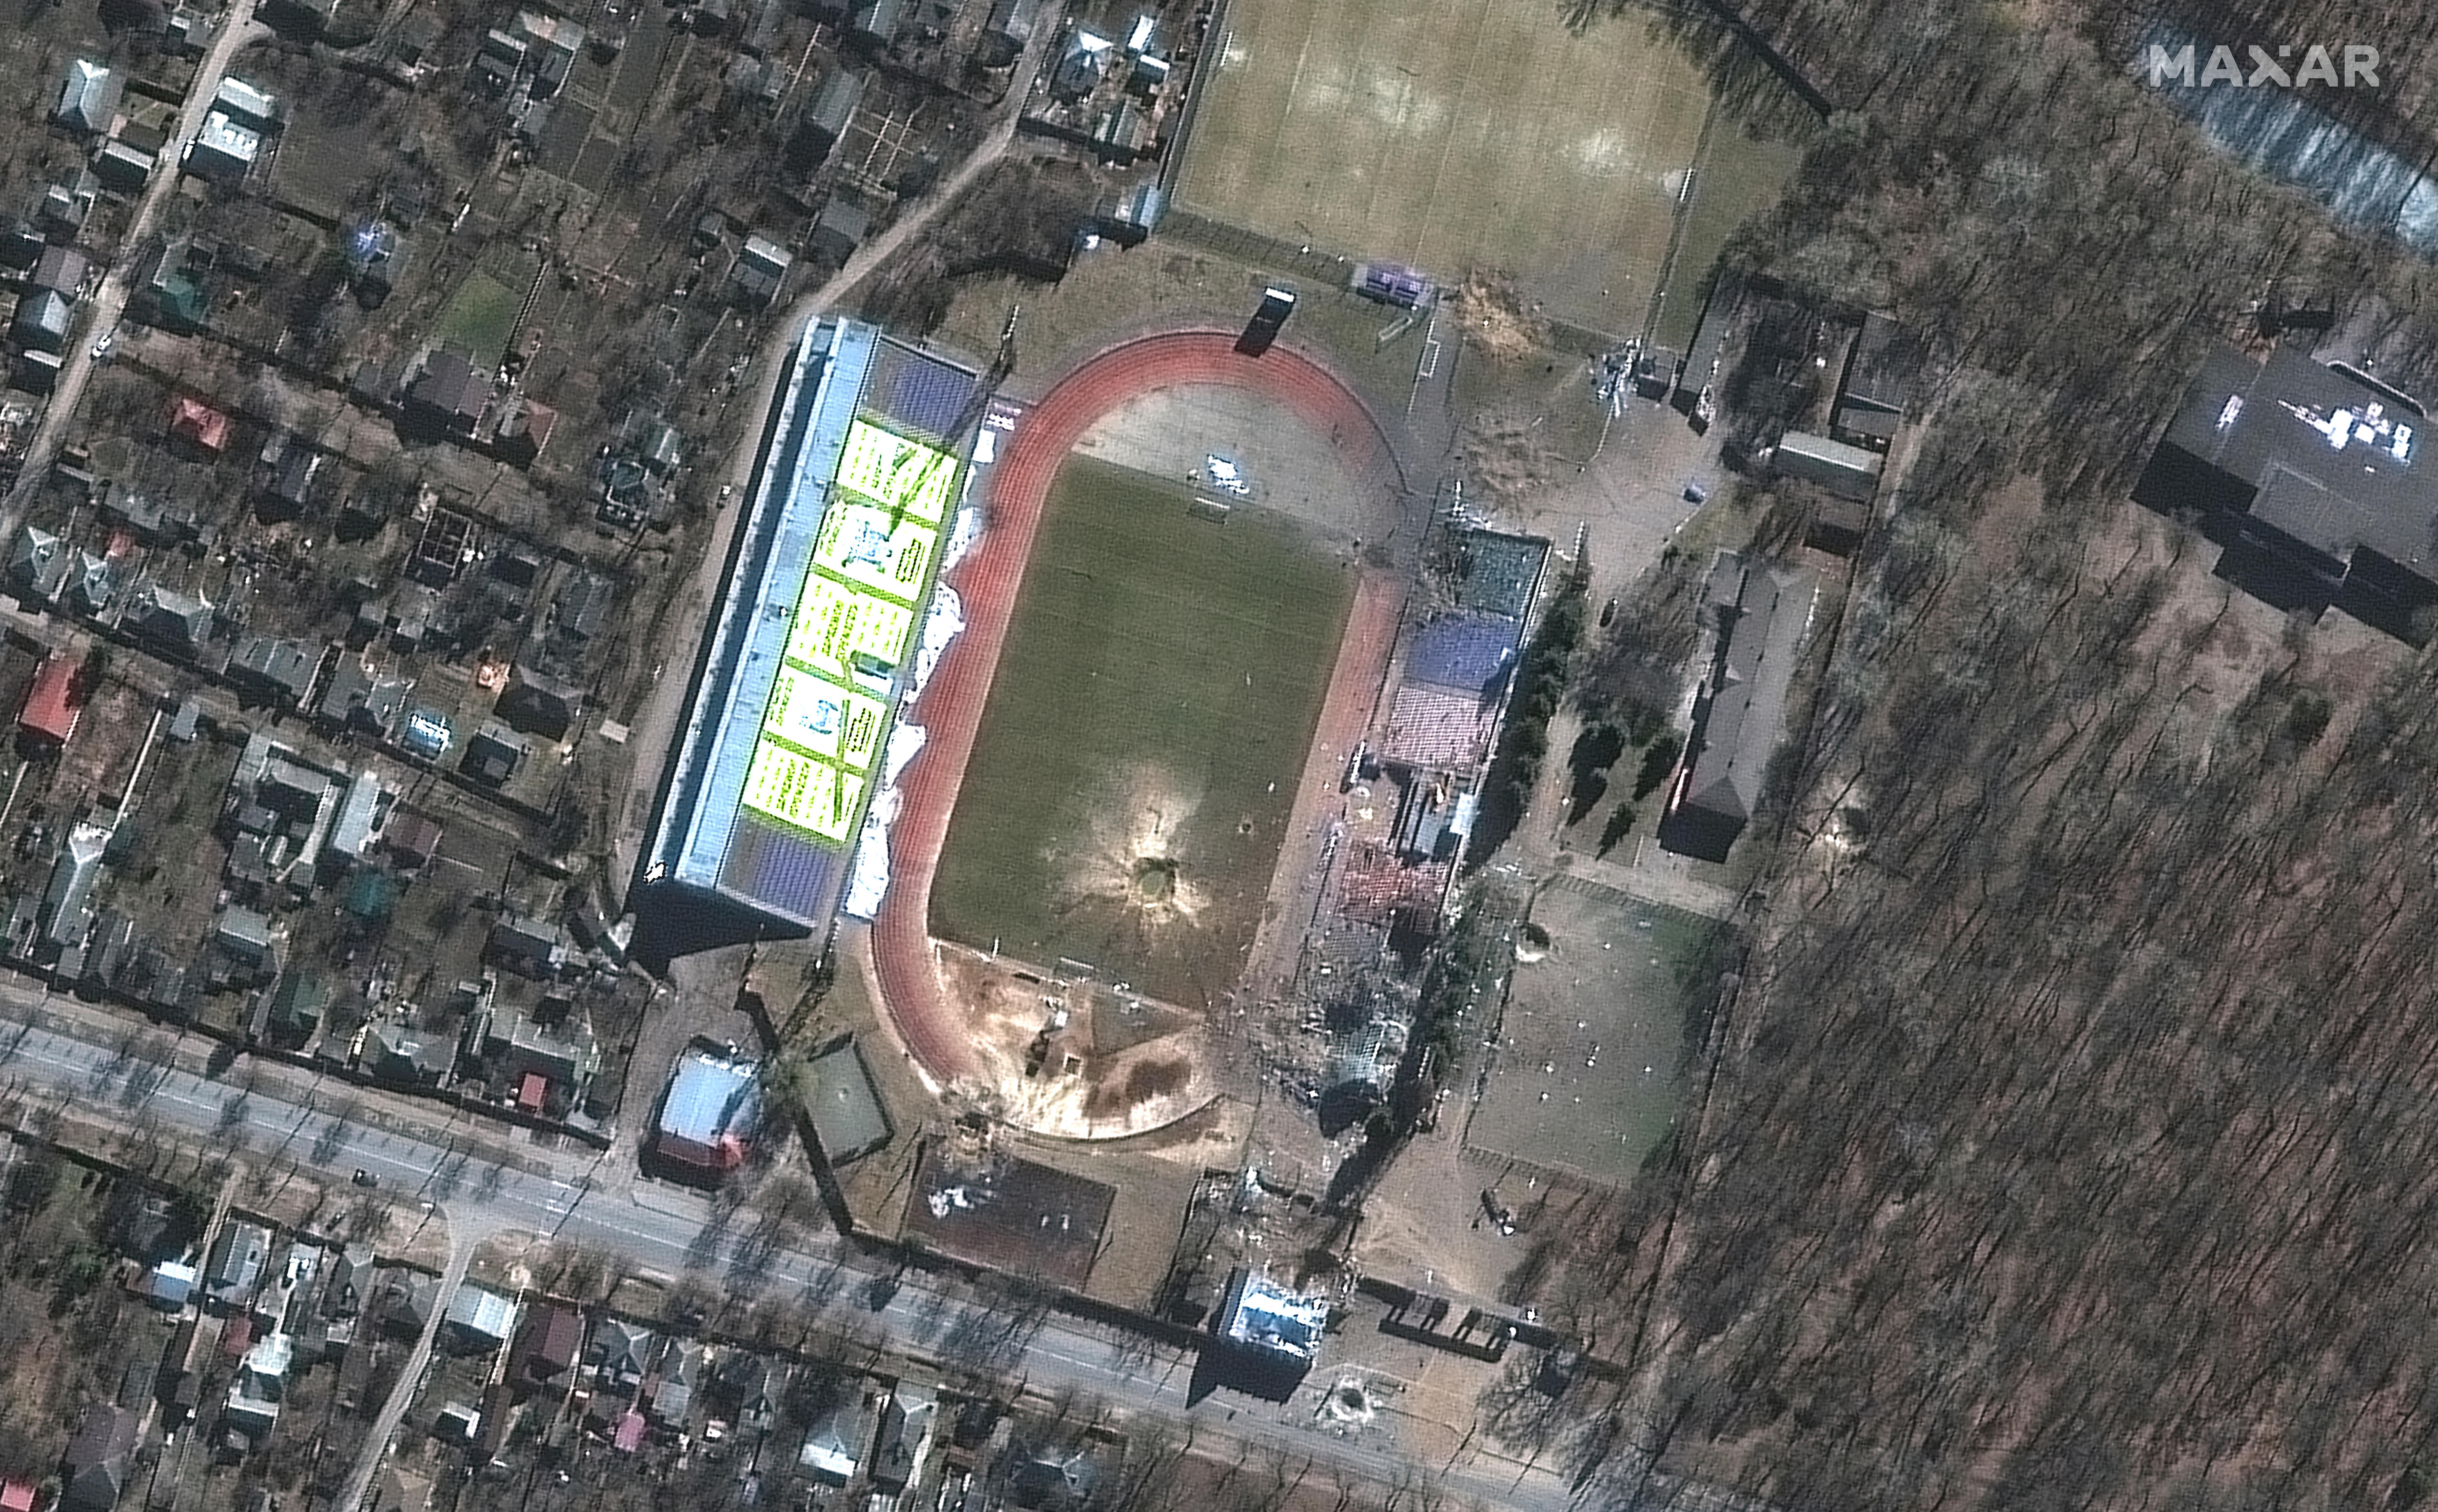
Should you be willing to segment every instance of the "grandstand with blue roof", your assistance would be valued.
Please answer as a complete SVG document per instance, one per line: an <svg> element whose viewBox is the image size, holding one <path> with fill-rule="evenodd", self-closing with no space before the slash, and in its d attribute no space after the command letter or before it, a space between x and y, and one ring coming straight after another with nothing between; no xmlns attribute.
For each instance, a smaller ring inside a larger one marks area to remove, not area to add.
<svg viewBox="0 0 2438 1512"><path fill-rule="evenodd" d="M641 913L687 914L686 941L669 941L671 954L744 932L714 923L724 912L757 933L818 934L828 929L848 879L866 808L882 780L887 736L907 686L966 469L984 381L975 371L927 354L862 323L825 320L809 327L794 351L765 431L756 483L738 522L723 596L706 631L683 726L664 777L660 815L641 864Z"/></svg>

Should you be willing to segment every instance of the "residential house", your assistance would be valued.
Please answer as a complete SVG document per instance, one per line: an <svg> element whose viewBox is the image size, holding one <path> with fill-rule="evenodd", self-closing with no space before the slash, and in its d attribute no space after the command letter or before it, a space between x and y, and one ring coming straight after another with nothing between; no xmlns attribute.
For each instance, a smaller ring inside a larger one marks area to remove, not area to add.
<svg viewBox="0 0 2438 1512"><path fill-rule="evenodd" d="M494 708L498 717L515 731L554 741L563 740L582 712L583 693L573 684L516 662Z"/></svg>
<svg viewBox="0 0 2438 1512"><path fill-rule="evenodd" d="M159 164L156 153L124 138L111 137L96 142L90 158L91 169L97 181L111 188L124 192L136 192L149 181Z"/></svg>
<svg viewBox="0 0 2438 1512"><path fill-rule="evenodd" d="M981 67L994 70L1012 67L1021 57L1038 25L1044 0L995 0L988 13L976 57Z"/></svg>
<svg viewBox="0 0 2438 1512"><path fill-rule="evenodd" d="M533 65L534 77L528 95L537 101L552 99L562 90L588 38L584 26L565 18L522 11L517 17L516 31L527 44L526 59Z"/></svg>
<svg viewBox="0 0 2438 1512"><path fill-rule="evenodd" d="M64 365L63 354L26 347L17 353L10 381L30 394L48 395L54 391Z"/></svg>
<svg viewBox="0 0 2438 1512"><path fill-rule="evenodd" d="M520 914L504 914L495 923L489 938L487 951L489 958L530 976L552 977L567 967L571 953L566 932L556 923Z"/></svg>
<svg viewBox="0 0 2438 1512"><path fill-rule="evenodd" d="M38 202L36 219L47 233L73 236L80 232L93 208L101 187L97 177L88 167L64 181L47 185Z"/></svg>
<svg viewBox="0 0 2438 1512"><path fill-rule="evenodd" d="M528 1113L543 1114L579 1099L601 1066L601 1051L588 1021L572 1014L560 1029L548 1028L523 1014L509 1017L504 1034L495 1027L486 1041L486 1054L492 1066L492 1085L513 1090L519 1106Z"/></svg>
<svg viewBox="0 0 2438 1512"><path fill-rule="evenodd" d="M792 265L792 255L757 233L747 237L733 267L732 277L746 298L752 303L767 305L775 301Z"/></svg>
<svg viewBox="0 0 2438 1512"><path fill-rule="evenodd" d="M327 849L330 854L350 865L362 860L383 827L397 795L373 769L366 769L350 780L331 827Z"/></svg>
<svg viewBox="0 0 2438 1512"><path fill-rule="evenodd" d="M472 1349L495 1348L509 1342L515 1335L520 1310L513 1299L471 1283L460 1285L445 1314L445 1323L460 1345Z"/></svg>
<svg viewBox="0 0 2438 1512"><path fill-rule="evenodd" d="M203 1280L205 1297L222 1312L240 1311L251 1305L263 1280L274 1239L270 1229L248 1221L232 1218L223 1222L206 1258Z"/></svg>
<svg viewBox="0 0 2438 1512"><path fill-rule="evenodd" d="M138 266L140 281L133 312L150 324L173 333L189 334L202 330L207 323L209 311L208 291L199 271L188 260L189 244L182 238L171 238Z"/></svg>
<svg viewBox="0 0 2438 1512"><path fill-rule="evenodd" d="M110 831L93 823L76 824L54 865L44 897L44 944L55 958L62 958L82 946L93 918L93 891L98 881Z"/></svg>
<svg viewBox="0 0 2438 1512"><path fill-rule="evenodd" d="M233 428L229 416L190 396L181 396L172 402L168 428L173 438L210 457L216 457L224 451L232 439Z"/></svg>
<svg viewBox="0 0 2438 1512"><path fill-rule="evenodd" d="M643 1327L603 1313L595 1318L587 1345L586 1363L602 1387L629 1388L638 1385L652 1369L659 1341L657 1335Z"/></svg>
<svg viewBox="0 0 2438 1512"><path fill-rule="evenodd" d="M751 1434L768 1433L774 1426L786 1393L788 1373L785 1364L768 1357L741 1350L730 1355L716 1373L719 1397L723 1407L733 1414L738 1431Z"/></svg>
<svg viewBox="0 0 2438 1512"><path fill-rule="evenodd" d="M383 1024L374 1027L366 1035L362 1063L366 1073L380 1081L403 1086L433 1086L441 1083L454 1059L453 1046L446 1040L434 1039L397 1024Z"/></svg>
<svg viewBox="0 0 2438 1512"><path fill-rule="evenodd" d="M939 1407L936 1396L924 1388L901 1382L892 1393L882 1412L878 1435L873 1452L869 1477L874 1488L883 1492L900 1492L918 1478L931 1444Z"/></svg>
<svg viewBox="0 0 2438 1512"><path fill-rule="evenodd" d="M800 122L789 149L797 166L807 170L824 162L838 141L843 137L867 90L867 76L842 68L824 80Z"/></svg>
<svg viewBox="0 0 2438 1512"><path fill-rule="evenodd" d="M357 295L365 305L378 308L393 291L405 265L408 251L392 225L383 220L369 220L350 228L343 241L343 253Z"/></svg>
<svg viewBox="0 0 2438 1512"><path fill-rule="evenodd" d="M105 521L127 531L142 545L156 546L169 543L189 534L183 511L174 512L154 495L135 490L115 481L103 490L100 512Z"/></svg>
<svg viewBox="0 0 2438 1512"><path fill-rule="evenodd" d="M122 625L168 653L191 657L201 652L209 639L215 621L214 607L205 600L154 584L148 584L137 590L121 618Z"/></svg>
<svg viewBox="0 0 2438 1512"><path fill-rule="evenodd" d="M584 1334L582 1314L571 1304L550 1301L531 1311L519 1337L514 1368L530 1383L540 1384L553 1380L574 1367Z"/></svg>
<svg viewBox="0 0 2438 1512"><path fill-rule="evenodd" d="M346 728L368 698L372 685L372 673L360 657L346 656L341 658L313 712L315 722L326 730L334 730Z"/></svg>
<svg viewBox="0 0 2438 1512"><path fill-rule="evenodd" d="M185 170L196 176L228 182L242 180L250 173L262 153L262 133L241 123L222 110L214 110L205 116L203 123L186 151Z"/></svg>
<svg viewBox="0 0 2438 1512"><path fill-rule="evenodd" d="M373 1295L376 1284L374 1253L368 1248L353 1247L336 1252L324 1263L321 1288L315 1304L323 1318L333 1322L357 1318Z"/></svg>
<svg viewBox="0 0 2438 1512"><path fill-rule="evenodd" d="M1097 1461L1081 1450L1045 1449L1023 1452L1008 1477L1009 1499L1018 1507L1051 1511L1087 1504L1098 1486L1101 1472Z"/></svg>
<svg viewBox="0 0 2438 1512"><path fill-rule="evenodd" d="M54 355L63 353L70 343L74 318L72 308L64 296L49 290L36 290L25 295L18 303L10 324L10 338L24 347Z"/></svg>
<svg viewBox="0 0 2438 1512"><path fill-rule="evenodd" d="M674 1427L682 1425L692 1412L695 1395L704 1369L704 1346L690 1340L673 1340L662 1358L659 1375L648 1390L652 1414L659 1421Z"/></svg>
<svg viewBox="0 0 2438 1512"><path fill-rule="evenodd" d="M879 1405L876 1394L863 1391L823 1411L810 1425L798 1455L800 1467L818 1480L840 1486L856 1479L865 1463L874 1433Z"/></svg>
<svg viewBox="0 0 2438 1512"><path fill-rule="evenodd" d="M106 612L118 595L119 581L117 564L108 555L80 550L77 554L62 593L63 602L76 613L97 618Z"/></svg>
<svg viewBox="0 0 2438 1512"><path fill-rule="evenodd" d="M1712 670L1696 700L1694 737L1687 754L1688 770L1660 828L1661 844L1680 853L1721 860L1758 809L1767 767L1780 736L1785 707L1817 597L1817 575L1807 568L1779 566L1722 552L1714 566L1706 599L1717 617L1717 648Z"/></svg>
<svg viewBox="0 0 2438 1512"><path fill-rule="evenodd" d="M426 1273L397 1266L380 1268L371 1301L366 1304L368 1312L377 1316L380 1327L390 1336L404 1339L418 1339L429 1323L437 1301L439 1278Z"/></svg>
<svg viewBox="0 0 2438 1512"><path fill-rule="evenodd" d="M907 11L906 0L857 0L850 13L847 31L850 38L870 46L884 49L893 44Z"/></svg>
<svg viewBox="0 0 2438 1512"><path fill-rule="evenodd" d="M276 939L272 923L266 916L254 909L232 905L221 911L216 923L214 940L216 944L238 960L252 967L266 968L272 963Z"/></svg>
<svg viewBox="0 0 2438 1512"><path fill-rule="evenodd" d="M136 1446L138 1420L134 1412L121 1406L97 1404L87 1409L62 1462L61 1475L62 1484L57 1505L59 1512L113 1512L125 1487Z"/></svg>
<svg viewBox="0 0 2438 1512"><path fill-rule="evenodd" d="M477 433L491 396L488 376L477 371L467 355L445 349L433 352L408 391L408 407L420 420L457 435L470 437Z"/></svg>
<svg viewBox="0 0 2438 1512"><path fill-rule="evenodd" d="M274 1330L254 1341L241 1357L229 1392L223 1421L256 1442L274 1426L283 1403L286 1375L293 1360L294 1342L291 1335Z"/></svg>
<svg viewBox="0 0 2438 1512"><path fill-rule="evenodd" d="M493 787L504 786L521 766L530 751L523 738L504 724L486 719L468 745L460 769L478 782Z"/></svg>
<svg viewBox="0 0 2438 1512"><path fill-rule="evenodd" d="M413 814L393 818L383 834L382 840L393 860L402 868L413 870L427 865L437 853L444 831L436 821L424 815Z"/></svg>
<svg viewBox="0 0 2438 1512"><path fill-rule="evenodd" d="M286 117L285 108L277 98L233 76L224 76L213 98L213 107L237 124L260 133L274 133L283 128Z"/></svg>
<svg viewBox="0 0 2438 1512"><path fill-rule="evenodd" d="M472 64L475 86L494 95L504 96L512 91L527 62L528 44L522 38L496 28L487 30Z"/></svg>
<svg viewBox="0 0 2438 1512"><path fill-rule="evenodd" d="M21 597L40 603L54 600L72 567L72 555L60 536L30 524L24 529L11 549L7 570L9 584Z"/></svg>
<svg viewBox="0 0 2438 1512"><path fill-rule="evenodd" d="M808 250L816 257L829 263L843 264L861 244L869 233L873 218L867 210L844 198L834 194L814 222L809 237Z"/></svg>
<svg viewBox="0 0 2438 1512"><path fill-rule="evenodd" d="M71 302L80 299L92 276L92 265L84 255L72 247L54 246L46 248L38 260L30 280L32 288L55 291Z"/></svg>
<svg viewBox="0 0 2438 1512"><path fill-rule="evenodd" d="M301 705L309 694L325 655L323 647L299 640L251 635L241 642L227 666L227 674L256 697L289 706Z"/></svg>
<svg viewBox="0 0 2438 1512"><path fill-rule="evenodd" d="M145 1294L148 1301L158 1310L173 1313L183 1310L202 1280L198 1266L188 1262L172 1260L160 1262L147 1273Z"/></svg>
<svg viewBox="0 0 2438 1512"><path fill-rule="evenodd" d="M107 136L115 126L124 83L119 75L103 63L82 58L70 60L53 119L80 135Z"/></svg>
<svg viewBox="0 0 2438 1512"><path fill-rule="evenodd" d="M263 478L257 495L257 513L269 523L300 518L313 501L313 484L327 459L322 452L300 445L285 446Z"/></svg>
<svg viewBox="0 0 2438 1512"><path fill-rule="evenodd" d="M552 628L556 637L581 644L590 641L601 628L616 600L616 586L613 580L597 572L583 571L569 578L554 599Z"/></svg>
<svg viewBox="0 0 2438 1512"><path fill-rule="evenodd" d="M383 740L400 740L406 723L408 707L415 685L413 677L391 675L376 677L364 700L352 716L351 727ZM445 719L439 731L440 748L446 750L448 736Z"/></svg>
<svg viewBox="0 0 2438 1512"><path fill-rule="evenodd" d="M558 415L554 408L518 393L504 405L494 433L494 447L503 459L517 466L530 466L538 458L555 430Z"/></svg>
<svg viewBox="0 0 2438 1512"><path fill-rule="evenodd" d="M0 268L22 272L30 271L37 263L47 243L40 228L22 217L0 220Z"/></svg>

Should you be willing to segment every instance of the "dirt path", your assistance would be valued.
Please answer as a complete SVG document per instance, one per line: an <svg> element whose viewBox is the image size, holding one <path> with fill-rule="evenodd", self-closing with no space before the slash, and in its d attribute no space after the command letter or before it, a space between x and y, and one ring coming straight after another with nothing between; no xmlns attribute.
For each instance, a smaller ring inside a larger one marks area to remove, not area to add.
<svg viewBox="0 0 2438 1512"><path fill-rule="evenodd" d="M450 1254L424 1328L412 1353L401 1365L394 1389L367 1436L342 1492L330 1503L339 1512L355 1512L363 1505L371 1486L388 1453L402 1419L420 1389L437 1332L471 1261L475 1240L463 1225L452 1226Z"/></svg>
<svg viewBox="0 0 2438 1512"><path fill-rule="evenodd" d="M1135 396L1159 387L1196 384L1261 390L1284 402L1336 448L1339 465L1356 479L1396 470L1395 453L1385 431L1347 386L1317 361L1284 347L1254 360L1235 354L1233 331L1192 330L1159 334L1122 343L1086 361L1019 419L992 473L987 528L947 580L960 596L966 628L951 644L907 716L926 729L927 743L901 781L902 810L890 834L892 883L873 931L873 955L887 1018L927 1076L943 1084L980 1074L964 1014L945 993L928 925L929 900L939 856L1014 610L1016 594L1051 482L1075 444L1096 421Z"/></svg>

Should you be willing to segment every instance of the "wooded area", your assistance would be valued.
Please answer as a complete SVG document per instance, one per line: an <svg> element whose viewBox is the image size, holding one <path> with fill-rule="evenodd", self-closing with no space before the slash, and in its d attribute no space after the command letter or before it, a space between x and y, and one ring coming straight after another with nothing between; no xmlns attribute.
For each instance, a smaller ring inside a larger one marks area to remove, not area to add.
<svg viewBox="0 0 2438 1512"><path fill-rule="evenodd" d="M1740 255L1811 295L1891 310L1941 343L1936 397L1895 512L1866 542L1818 710L1792 723L1795 812L1780 824L1753 950L1722 1011L1681 1156L1578 1252L1560 1310L1634 1374L1614 1433L1576 1434L1564 1451L1626 1490L1656 1466L1807 1508L2411 1506L2438 1465L2438 1034L2421 958L2438 922L2429 849L2438 826L2438 667L2364 631L2287 623L2207 575L2214 547L2129 501L2128 487L2202 355L2272 278L2334 297L2394 383L2429 391L2438 350L2406 314L2437 290L2429 263L2336 232L2300 195L2247 176L2126 74L2123 22L2066 6L2044 31L2000 9L1869 0L1765 0L1744 13L1842 114L1777 220L1740 238ZM2245 39L2404 41L2392 8L2252 9L2230 27Z"/></svg>

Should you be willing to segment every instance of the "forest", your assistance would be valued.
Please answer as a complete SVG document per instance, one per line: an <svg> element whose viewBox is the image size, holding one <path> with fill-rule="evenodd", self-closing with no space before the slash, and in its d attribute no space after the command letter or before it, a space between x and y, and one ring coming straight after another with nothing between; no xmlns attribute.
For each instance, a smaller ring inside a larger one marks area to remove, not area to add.
<svg viewBox="0 0 2438 1512"><path fill-rule="evenodd" d="M1722 994L1677 1153L1570 1257L1563 1310L1629 1379L1616 1415L1571 1447L1585 1472L1628 1494L1682 1475L1801 1508L2408 1507L2427 1497L2438 1447L2438 1031L2424 953L2438 925L2438 665L2347 621L2286 619L2209 574L2215 552L2190 526L2132 505L2128 488L2206 349L2246 334L2245 312L2271 282L2335 302L2341 340L2409 391L2438 375L2420 308L2437 290L2428 261L2332 227L2319 206L2221 158L2124 66L2143 18L2088 6L2005 7L1887 0L1759 0L1740 12L1838 112L1782 211L1740 237L1731 255L1815 297L1885 309L1937 337L1937 383L1900 486L1865 540L1817 706L1796 723L1747 957ZM2403 59L2416 19L2393 7L2250 8L2209 17L2218 35L2373 42ZM2342 109L2422 162L2412 123L2428 86L2403 71L2394 96Z"/></svg>

